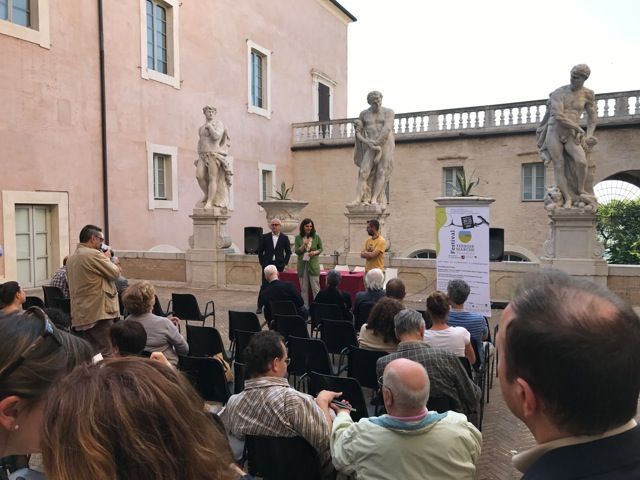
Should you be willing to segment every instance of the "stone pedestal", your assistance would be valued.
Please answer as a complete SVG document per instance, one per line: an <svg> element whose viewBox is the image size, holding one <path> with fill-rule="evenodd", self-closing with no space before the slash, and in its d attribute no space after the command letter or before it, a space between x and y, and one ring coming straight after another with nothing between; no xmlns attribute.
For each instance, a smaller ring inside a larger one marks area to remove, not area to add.
<svg viewBox="0 0 640 480"><path fill-rule="evenodd" d="M347 212L345 215L348 220L348 235L345 239L345 252L347 256L346 263L350 265L358 265L365 261L359 257L365 242L368 237L366 229L367 221L374 219L378 220L380 224L380 234L387 242L388 248L390 244L390 239L384 228L386 218L390 215L387 205L373 204L346 204Z"/></svg>
<svg viewBox="0 0 640 480"><path fill-rule="evenodd" d="M212 209L195 208L191 217L193 221L193 235L190 239L190 247L185 254L186 264L187 281L190 286L206 288L225 286L225 255L230 252L231 239L226 233L226 224L230 216L225 208L221 209L216 207Z"/></svg>
<svg viewBox="0 0 640 480"><path fill-rule="evenodd" d="M541 259L541 265L560 269L573 276L584 277L602 285L606 286L608 271L608 265L602 257L604 249L601 243L596 239L596 229L597 215L593 212L587 212L582 209L574 208L556 208L549 213L549 230L548 237L543 246L543 255Z"/></svg>

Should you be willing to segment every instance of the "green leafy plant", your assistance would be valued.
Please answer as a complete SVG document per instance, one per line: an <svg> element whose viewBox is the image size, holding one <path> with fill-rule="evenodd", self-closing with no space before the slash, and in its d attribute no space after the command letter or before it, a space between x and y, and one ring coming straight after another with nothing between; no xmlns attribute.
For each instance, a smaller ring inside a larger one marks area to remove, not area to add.
<svg viewBox="0 0 640 480"><path fill-rule="evenodd" d="M597 232L605 248L605 258L609 264L640 264L640 199L636 200L614 200L608 203L599 205L597 213L598 215Z"/></svg>
<svg viewBox="0 0 640 480"><path fill-rule="evenodd" d="M459 194L456 196L467 197L472 196L472 190L478 185L480 181L478 176L474 182L472 178L475 173L475 169L468 180L465 173L463 169L462 173L457 173L457 184L455 188Z"/></svg>
<svg viewBox="0 0 640 480"><path fill-rule="evenodd" d="M276 200L291 200L290 196L294 189L294 185L287 187L285 181L281 181L280 189L275 191L275 196L269 196L269 198Z"/></svg>

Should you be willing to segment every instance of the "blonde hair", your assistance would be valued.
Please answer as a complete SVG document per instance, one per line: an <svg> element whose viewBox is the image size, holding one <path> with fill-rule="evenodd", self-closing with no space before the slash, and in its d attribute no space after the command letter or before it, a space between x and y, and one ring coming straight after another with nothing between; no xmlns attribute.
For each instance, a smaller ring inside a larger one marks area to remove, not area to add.
<svg viewBox="0 0 640 480"><path fill-rule="evenodd" d="M122 300L127 311L133 315L141 315L150 311L155 302L155 290L152 284L147 281L142 281L128 287L123 294Z"/></svg>
<svg viewBox="0 0 640 480"><path fill-rule="evenodd" d="M51 390L46 404L42 448L45 470L49 480L197 480L205 478L215 480L227 480L237 476L230 467L233 461L226 437L214 424L209 414L204 411L202 399L180 372L148 359L127 357L109 359L95 365L78 367Z"/></svg>

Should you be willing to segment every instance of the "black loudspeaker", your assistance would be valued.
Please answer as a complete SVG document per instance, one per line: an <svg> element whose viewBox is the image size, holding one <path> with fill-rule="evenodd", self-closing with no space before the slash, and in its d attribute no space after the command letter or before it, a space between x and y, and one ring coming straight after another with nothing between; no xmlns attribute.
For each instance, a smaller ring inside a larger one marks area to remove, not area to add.
<svg viewBox="0 0 640 480"><path fill-rule="evenodd" d="M245 254L257 254L259 245L260 239L263 233L262 227L244 227L244 248Z"/></svg>
<svg viewBox="0 0 640 480"><path fill-rule="evenodd" d="M500 228L490 228L489 233L489 257L490 261L502 261L504 254L504 229Z"/></svg>

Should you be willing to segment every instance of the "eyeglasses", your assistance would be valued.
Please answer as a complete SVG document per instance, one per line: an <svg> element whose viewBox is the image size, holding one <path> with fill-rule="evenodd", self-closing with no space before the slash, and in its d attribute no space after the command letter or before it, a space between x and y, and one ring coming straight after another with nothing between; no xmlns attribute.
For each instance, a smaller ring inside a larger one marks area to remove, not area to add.
<svg viewBox="0 0 640 480"><path fill-rule="evenodd" d="M270 228L277 227L281 226L281 224L271 224L270 226L272 227Z"/></svg>
<svg viewBox="0 0 640 480"><path fill-rule="evenodd" d="M0 371L0 380L2 380L10 375L26 360L30 358L41 346L48 338L52 338L59 348L62 344L56 333L56 329L44 311L38 307L30 307L24 311L23 315L34 316L43 321L43 331L36 340L34 340L16 360L12 362Z"/></svg>
<svg viewBox="0 0 640 480"><path fill-rule="evenodd" d="M391 393L393 393L390 387L387 386L383 384L383 376L381 376L378 378L378 382L379 388L381 391L383 388L387 388Z"/></svg>
<svg viewBox="0 0 640 480"><path fill-rule="evenodd" d="M106 240L105 239L103 235L97 234L92 235L94 236L101 240L102 241Z"/></svg>

